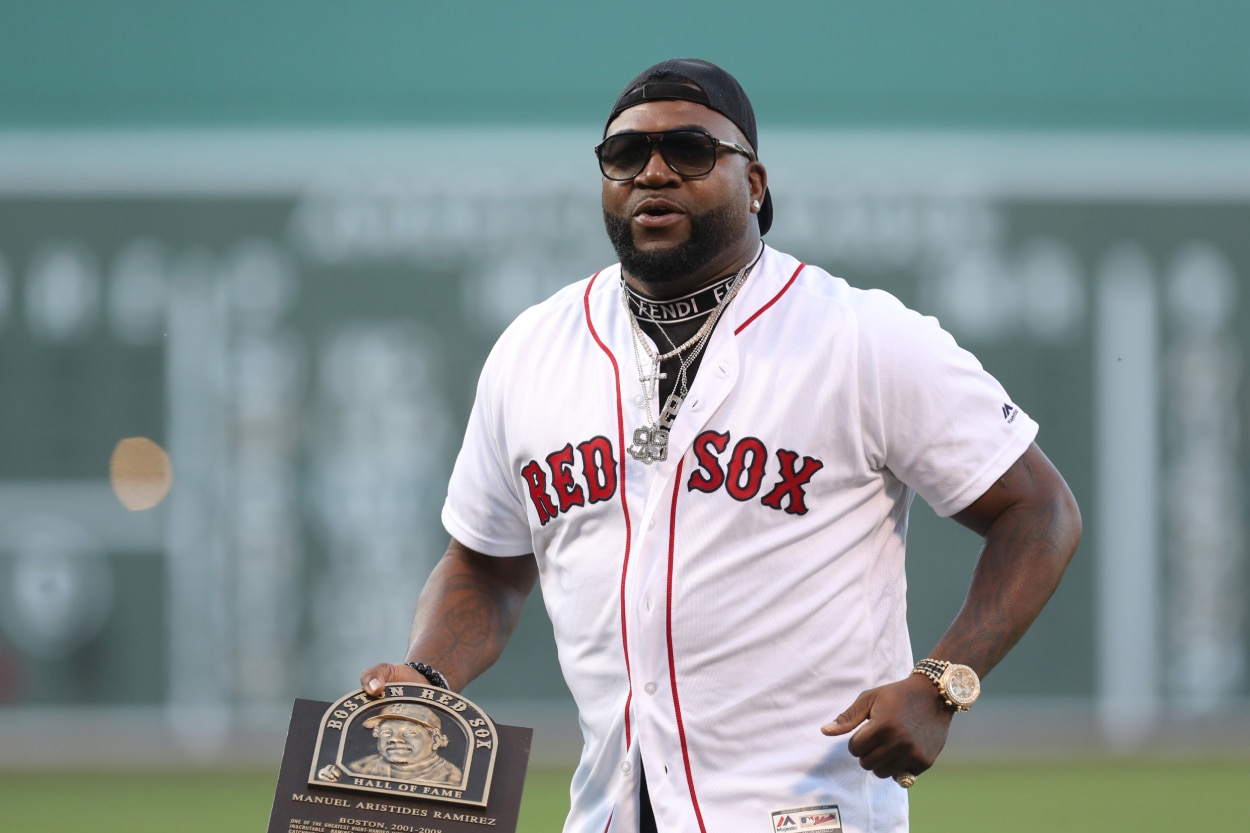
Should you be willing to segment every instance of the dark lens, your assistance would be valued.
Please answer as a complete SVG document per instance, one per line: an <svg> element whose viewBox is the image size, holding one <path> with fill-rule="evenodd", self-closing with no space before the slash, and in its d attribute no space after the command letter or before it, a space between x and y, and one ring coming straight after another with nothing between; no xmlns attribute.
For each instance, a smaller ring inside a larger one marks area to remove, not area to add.
<svg viewBox="0 0 1250 833"><path fill-rule="evenodd" d="M695 131L673 131L664 134L661 148L666 161L678 173L687 176L700 176L708 173L713 169L716 159L716 145L709 135Z"/></svg>
<svg viewBox="0 0 1250 833"><path fill-rule="evenodd" d="M633 178L645 167L650 153L650 137L645 133L624 133L607 138L600 147L599 157L602 172L607 178L615 180L624 180Z"/></svg>

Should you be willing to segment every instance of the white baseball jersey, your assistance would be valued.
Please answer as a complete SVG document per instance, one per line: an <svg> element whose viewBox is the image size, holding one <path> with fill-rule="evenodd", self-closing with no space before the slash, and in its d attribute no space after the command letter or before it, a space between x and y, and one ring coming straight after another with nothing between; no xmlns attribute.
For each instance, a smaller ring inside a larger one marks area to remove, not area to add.
<svg viewBox="0 0 1250 833"><path fill-rule="evenodd" d="M524 312L502 336L485 365L442 517L450 534L474 550L500 557L534 552L565 678L578 704L585 746L573 783L567 833L637 832L640 755L659 830L711 833L907 830L906 791L863 770L847 750L848 737L827 738L819 731L865 689L906 677L913 663L906 622L904 550L909 504L917 492L944 517L964 508L986 491L1029 446L1038 427L940 326L881 291L865 291L768 248L721 320L671 432L668 460L646 466L625 454L634 429L648 423L616 266L608 268Z"/></svg>

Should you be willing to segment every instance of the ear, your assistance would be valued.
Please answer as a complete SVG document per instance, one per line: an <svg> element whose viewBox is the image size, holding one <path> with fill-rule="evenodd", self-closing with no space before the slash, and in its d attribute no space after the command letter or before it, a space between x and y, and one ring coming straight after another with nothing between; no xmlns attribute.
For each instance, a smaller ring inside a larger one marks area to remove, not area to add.
<svg viewBox="0 0 1250 833"><path fill-rule="evenodd" d="M758 201L762 204L768 183L768 178L765 166L760 161L753 161L748 164L746 171L750 190L750 198L751 202Z"/></svg>
<svg viewBox="0 0 1250 833"><path fill-rule="evenodd" d="M435 750L445 747L449 744L449 739L445 734L439 733L435 733L433 737L432 749Z"/></svg>

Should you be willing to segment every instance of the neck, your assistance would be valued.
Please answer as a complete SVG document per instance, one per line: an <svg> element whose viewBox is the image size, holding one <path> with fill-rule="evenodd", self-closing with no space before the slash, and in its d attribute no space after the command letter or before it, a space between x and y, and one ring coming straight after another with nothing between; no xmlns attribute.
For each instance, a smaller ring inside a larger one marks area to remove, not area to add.
<svg viewBox="0 0 1250 833"><path fill-rule="evenodd" d="M702 319L721 303L730 290L737 276L736 272L713 281L701 289L676 298L658 299L645 296L625 284L630 308L641 323L652 322L656 324L673 324Z"/></svg>
<svg viewBox="0 0 1250 833"><path fill-rule="evenodd" d="M680 298L699 291L729 276L733 275L756 260L761 251L761 241L757 234L743 239L742 244L714 258L694 273L683 276L675 276L661 280L644 280L623 270L624 281L635 292L649 299L662 301Z"/></svg>

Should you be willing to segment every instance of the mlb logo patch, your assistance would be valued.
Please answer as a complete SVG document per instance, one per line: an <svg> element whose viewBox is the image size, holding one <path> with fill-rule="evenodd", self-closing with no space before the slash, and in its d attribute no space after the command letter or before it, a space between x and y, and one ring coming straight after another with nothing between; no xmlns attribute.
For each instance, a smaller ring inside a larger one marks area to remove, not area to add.
<svg viewBox="0 0 1250 833"><path fill-rule="evenodd" d="M822 805L776 811L771 814L773 833L841 833L842 829L838 805Z"/></svg>

